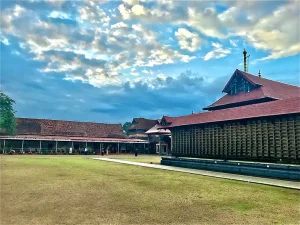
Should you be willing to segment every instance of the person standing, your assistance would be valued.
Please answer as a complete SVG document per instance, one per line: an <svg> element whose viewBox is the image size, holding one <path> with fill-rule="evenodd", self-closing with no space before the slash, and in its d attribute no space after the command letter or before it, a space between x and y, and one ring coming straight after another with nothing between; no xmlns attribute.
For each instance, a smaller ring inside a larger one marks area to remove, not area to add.
<svg viewBox="0 0 300 225"><path fill-rule="evenodd" d="M69 152L69 154L72 154L72 147L70 147Z"/></svg>
<svg viewBox="0 0 300 225"><path fill-rule="evenodd" d="M84 155L88 155L88 150L86 146L84 150Z"/></svg>

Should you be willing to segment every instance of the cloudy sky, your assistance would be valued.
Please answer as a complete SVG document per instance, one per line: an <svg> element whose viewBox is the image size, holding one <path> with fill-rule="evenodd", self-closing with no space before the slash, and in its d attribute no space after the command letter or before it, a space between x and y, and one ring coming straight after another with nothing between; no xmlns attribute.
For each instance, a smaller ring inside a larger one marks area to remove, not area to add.
<svg viewBox="0 0 300 225"><path fill-rule="evenodd" d="M43 118L116 123L131 121L133 117L160 118L164 115L175 116L198 112L203 108L222 96L221 90L236 68L242 69L243 56L242 52L245 47L250 57L249 73L256 74L260 68L263 77L299 86L299 54L300 50L299 15L300 1L171 1L167 0L151 1L142 0L106 1L62 1L50 0L40 1L36 0L20 1L1 1L1 29L0 33L1 55L1 89L16 101L15 108L17 117Z"/></svg>

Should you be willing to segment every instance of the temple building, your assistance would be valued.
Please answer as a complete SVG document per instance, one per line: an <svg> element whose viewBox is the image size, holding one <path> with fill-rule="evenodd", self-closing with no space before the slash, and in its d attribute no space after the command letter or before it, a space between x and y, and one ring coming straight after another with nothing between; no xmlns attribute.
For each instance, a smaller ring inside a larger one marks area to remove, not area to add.
<svg viewBox="0 0 300 225"><path fill-rule="evenodd" d="M224 88L223 91L225 95L212 104L204 108L209 112L198 113L177 117L164 116L161 121L159 129L169 129L172 134L172 156L208 158L235 159L281 162L295 162L300 163L300 88L298 87L278 82L263 78L260 73L256 76L237 69L233 74Z"/></svg>
<svg viewBox="0 0 300 225"><path fill-rule="evenodd" d="M169 155L171 151L171 138L170 140L171 132L168 130L158 130L158 126L160 122L160 120L154 120L143 118L133 118L131 127L128 128L130 138L137 138L141 139L146 140L149 142L148 148L146 149L145 153L152 154Z"/></svg>
<svg viewBox="0 0 300 225"><path fill-rule="evenodd" d="M167 129L157 129L159 128L159 124L156 124L156 125L149 129L149 130L145 132L148 136L149 144L150 149L151 147L151 151L152 153L154 149L155 151L155 153L161 155L170 155L171 153L171 131Z"/></svg>
<svg viewBox="0 0 300 225"><path fill-rule="evenodd" d="M148 140L148 136L145 132L147 131L154 126L159 123L159 120L154 120L143 118L133 118L131 125L128 129L130 138L138 138Z"/></svg>
<svg viewBox="0 0 300 225"><path fill-rule="evenodd" d="M127 138L122 129L122 124L110 124L100 123L84 122L68 121L41 119L17 118L16 136L0 136L0 147L3 153L15 152L30 153L59 154L64 154L69 153L69 149L72 148L72 152L80 154L87 148L91 154L97 154L103 151L106 153L120 153L133 152L137 149L141 150L147 148L149 141L135 138L131 139Z"/></svg>

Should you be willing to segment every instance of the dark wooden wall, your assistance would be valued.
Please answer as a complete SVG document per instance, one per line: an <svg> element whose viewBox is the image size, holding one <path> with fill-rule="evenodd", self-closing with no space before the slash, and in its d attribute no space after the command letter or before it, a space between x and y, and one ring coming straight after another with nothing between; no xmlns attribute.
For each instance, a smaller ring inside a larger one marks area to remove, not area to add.
<svg viewBox="0 0 300 225"><path fill-rule="evenodd" d="M277 117L261 118L242 121L237 121L200 125L184 126L171 129L172 133L172 155L177 156L204 157L211 158L243 159L248 160L275 161L280 161L280 159L284 161L291 162L300 161L300 114Z"/></svg>

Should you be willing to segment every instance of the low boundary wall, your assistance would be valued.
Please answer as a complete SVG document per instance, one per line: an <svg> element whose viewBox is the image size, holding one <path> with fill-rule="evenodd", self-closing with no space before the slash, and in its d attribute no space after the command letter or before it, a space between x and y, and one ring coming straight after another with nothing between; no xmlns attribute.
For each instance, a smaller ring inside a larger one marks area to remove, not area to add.
<svg viewBox="0 0 300 225"><path fill-rule="evenodd" d="M162 165L173 166L188 168L206 170L222 172L229 173L240 174L254 176L282 179L289 180L300 180L300 166L292 165L287 165L268 163L243 162L218 160L202 159L180 158L170 158L162 157L161 163Z"/></svg>

